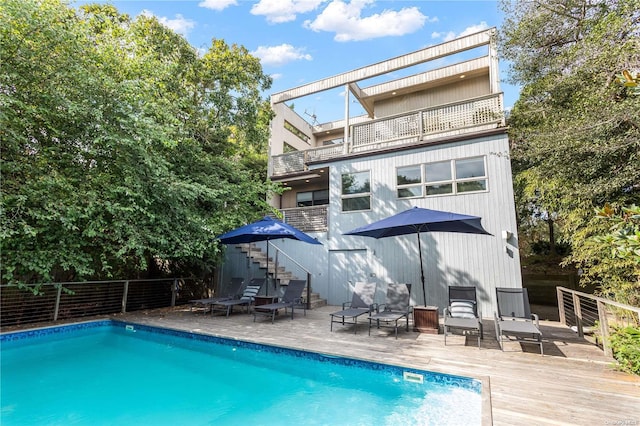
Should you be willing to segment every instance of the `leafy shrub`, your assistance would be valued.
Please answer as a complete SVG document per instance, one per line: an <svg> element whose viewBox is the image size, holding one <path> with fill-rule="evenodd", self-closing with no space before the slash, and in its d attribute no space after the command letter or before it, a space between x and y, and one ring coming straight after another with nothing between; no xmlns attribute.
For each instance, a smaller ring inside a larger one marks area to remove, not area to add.
<svg viewBox="0 0 640 426"><path fill-rule="evenodd" d="M640 328L628 326L623 328L615 329L610 337L610 341L614 357L618 360L621 370L635 374L640 376Z"/></svg>

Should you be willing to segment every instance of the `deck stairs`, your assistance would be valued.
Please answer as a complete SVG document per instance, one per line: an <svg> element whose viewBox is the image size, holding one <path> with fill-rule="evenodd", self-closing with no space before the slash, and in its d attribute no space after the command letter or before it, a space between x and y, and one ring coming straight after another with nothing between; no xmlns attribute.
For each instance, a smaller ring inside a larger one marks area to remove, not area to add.
<svg viewBox="0 0 640 426"><path fill-rule="evenodd" d="M270 254L268 263L266 253L259 247L256 244L250 243L246 244L239 244L238 246L242 252L246 254L250 261L258 265L260 270L266 271L268 264L268 272L271 277L276 277L276 271L275 260ZM278 266L277 271L277 277L281 287L288 285L289 281L293 279L305 279L305 277L297 277L292 272L287 270L282 266ZM310 299L310 309L314 309L327 305L326 299L322 299L317 292L315 294L311 288ZM306 294L306 287L303 294Z"/></svg>

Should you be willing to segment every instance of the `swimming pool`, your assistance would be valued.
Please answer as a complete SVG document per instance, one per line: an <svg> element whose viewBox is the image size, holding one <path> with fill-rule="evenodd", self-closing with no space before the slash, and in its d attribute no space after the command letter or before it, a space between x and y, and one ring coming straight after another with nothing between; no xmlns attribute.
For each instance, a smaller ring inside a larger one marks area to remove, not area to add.
<svg viewBox="0 0 640 426"><path fill-rule="evenodd" d="M379 424L400 425L481 424L481 384L479 380L326 355L142 325L106 320L1 335L1 425L82 425L171 424L209 425L256 424L340 425Z"/></svg>

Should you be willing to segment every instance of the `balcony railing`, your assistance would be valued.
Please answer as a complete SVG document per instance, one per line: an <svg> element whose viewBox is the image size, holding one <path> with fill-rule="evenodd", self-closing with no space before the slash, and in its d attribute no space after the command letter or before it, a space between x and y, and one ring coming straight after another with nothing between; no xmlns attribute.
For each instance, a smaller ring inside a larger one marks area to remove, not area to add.
<svg viewBox="0 0 640 426"><path fill-rule="evenodd" d="M412 144L449 135L463 134L503 124L504 116L502 105L502 94L496 94L463 101L420 110L406 114L374 120L351 126L351 143L345 148L344 143L283 154L272 158L272 175L277 176L304 171L308 162L339 158L347 152L367 152L400 145Z"/></svg>
<svg viewBox="0 0 640 426"><path fill-rule="evenodd" d="M284 209L280 210L283 214L283 221L305 232L323 232L327 231L328 225L328 205L321 205L319 206L302 207L296 208Z"/></svg>

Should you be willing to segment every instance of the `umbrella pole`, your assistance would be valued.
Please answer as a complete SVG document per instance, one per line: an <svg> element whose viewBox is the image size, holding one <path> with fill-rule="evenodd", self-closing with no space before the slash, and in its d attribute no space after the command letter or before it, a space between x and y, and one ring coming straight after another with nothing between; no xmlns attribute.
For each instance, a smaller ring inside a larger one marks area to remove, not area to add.
<svg viewBox="0 0 640 426"><path fill-rule="evenodd" d="M421 273L421 280L423 295L424 301L424 305L426 308L427 304L426 296L425 281L423 264L422 253L421 248L420 233L418 230L416 233L418 240L418 246L420 263Z"/></svg>
<svg viewBox="0 0 640 426"><path fill-rule="evenodd" d="M269 241L267 238L266 243L266 262L265 283L265 295L268 296L269 282L269 269L268 271L269 265Z"/></svg>

